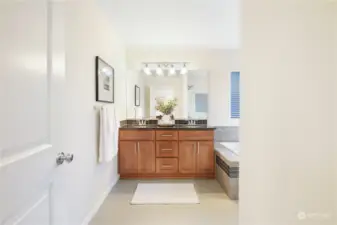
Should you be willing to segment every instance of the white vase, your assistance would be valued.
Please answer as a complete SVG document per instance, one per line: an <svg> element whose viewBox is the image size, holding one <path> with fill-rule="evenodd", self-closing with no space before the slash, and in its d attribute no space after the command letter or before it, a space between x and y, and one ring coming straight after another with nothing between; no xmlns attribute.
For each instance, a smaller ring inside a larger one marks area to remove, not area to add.
<svg viewBox="0 0 337 225"><path fill-rule="evenodd" d="M164 115L166 114L162 115L162 117L158 122L159 124L164 125L170 125L174 124L174 120L172 120L171 115Z"/></svg>

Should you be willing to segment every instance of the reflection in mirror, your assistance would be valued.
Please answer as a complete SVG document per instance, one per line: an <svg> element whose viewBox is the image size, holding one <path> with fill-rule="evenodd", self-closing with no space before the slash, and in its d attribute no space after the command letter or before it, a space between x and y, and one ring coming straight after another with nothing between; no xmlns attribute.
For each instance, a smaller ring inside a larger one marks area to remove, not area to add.
<svg viewBox="0 0 337 225"><path fill-rule="evenodd" d="M140 87L142 93L140 97L140 106L135 108L128 114L129 118L135 118L140 119L145 118L150 119L154 119L163 114L156 109L157 100L162 100L166 101L176 99L177 101L177 105L172 113L175 119L186 119L190 118L197 119L207 119L208 113L208 82L209 84L208 72L203 70L190 70L187 74L165 75L158 76L154 74L148 75L141 71L138 74L139 80L134 84ZM128 84L130 87L132 84Z"/></svg>
<svg viewBox="0 0 337 225"><path fill-rule="evenodd" d="M189 118L200 119L206 119L208 115L208 76L207 72L198 70L199 71L192 71L192 72L188 74L187 80L188 102L188 107L187 111L188 115Z"/></svg>

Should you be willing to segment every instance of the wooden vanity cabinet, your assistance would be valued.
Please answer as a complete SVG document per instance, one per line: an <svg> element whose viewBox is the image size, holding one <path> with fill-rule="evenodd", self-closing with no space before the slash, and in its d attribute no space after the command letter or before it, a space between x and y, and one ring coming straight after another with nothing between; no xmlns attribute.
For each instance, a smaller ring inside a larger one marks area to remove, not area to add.
<svg viewBox="0 0 337 225"><path fill-rule="evenodd" d="M138 156L137 145L137 141L120 141L119 144L119 173L125 175L129 175L138 174Z"/></svg>
<svg viewBox="0 0 337 225"><path fill-rule="evenodd" d="M201 142L197 142L198 147L197 156L196 154L197 161L196 165L197 163L196 173L200 175L205 174L214 174L215 170L215 166L214 161L215 163L214 156L215 158L214 151L214 146L213 141L199 141Z"/></svg>
<svg viewBox="0 0 337 225"><path fill-rule="evenodd" d="M153 141L120 141L119 164L119 170L120 174L131 175L151 174L155 173L156 166L155 161L155 147Z"/></svg>
<svg viewBox="0 0 337 225"><path fill-rule="evenodd" d="M214 158L214 134L213 130L209 131L201 130L203 131L179 131L179 172L183 174L193 174L196 176L213 176L215 171Z"/></svg>
<svg viewBox="0 0 337 225"><path fill-rule="evenodd" d="M214 130L183 130L161 129L155 130L139 129L137 130L120 130L119 151L119 171L121 178L214 178L215 173L214 162L214 146L213 142L214 134Z"/></svg>
<svg viewBox="0 0 337 225"><path fill-rule="evenodd" d="M179 144L179 172L183 174L194 174L196 173L197 155L196 142L192 141L180 141Z"/></svg>
<svg viewBox="0 0 337 225"><path fill-rule="evenodd" d="M140 176L144 174L151 174L155 173L156 166L155 157L155 131L149 130L124 130L119 133L120 140L119 143L119 172L121 176L126 176L135 177Z"/></svg>

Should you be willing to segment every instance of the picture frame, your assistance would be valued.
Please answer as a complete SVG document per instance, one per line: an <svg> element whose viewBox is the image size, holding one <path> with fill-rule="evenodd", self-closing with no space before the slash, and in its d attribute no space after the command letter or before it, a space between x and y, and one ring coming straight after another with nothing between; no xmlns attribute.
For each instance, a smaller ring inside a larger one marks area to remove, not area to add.
<svg viewBox="0 0 337 225"><path fill-rule="evenodd" d="M135 106L140 106L140 87L136 85L135 86Z"/></svg>
<svg viewBox="0 0 337 225"><path fill-rule="evenodd" d="M110 103L114 103L114 92L115 90L114 85L115 81L114 80L114 68L111 66L101 58L97 55L95 58L95 67L96 87L96 101L101 102Z"/></svg>

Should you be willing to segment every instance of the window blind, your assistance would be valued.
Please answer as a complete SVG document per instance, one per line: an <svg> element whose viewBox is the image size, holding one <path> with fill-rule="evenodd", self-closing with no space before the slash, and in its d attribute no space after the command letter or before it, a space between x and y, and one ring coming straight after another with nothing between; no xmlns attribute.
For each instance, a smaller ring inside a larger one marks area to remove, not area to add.
<svg viewBox="0 0 337 225"><path fill-rule="evenodd" d="M230 92L231 98L231 118L235 119L239 119L240 117L240 72L232 72L231 75L231 94Z"/></svg>

